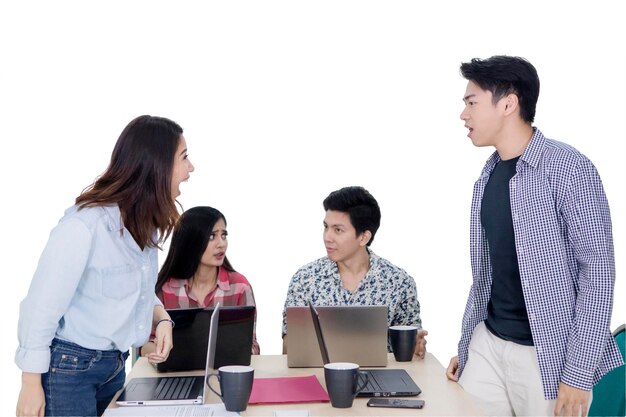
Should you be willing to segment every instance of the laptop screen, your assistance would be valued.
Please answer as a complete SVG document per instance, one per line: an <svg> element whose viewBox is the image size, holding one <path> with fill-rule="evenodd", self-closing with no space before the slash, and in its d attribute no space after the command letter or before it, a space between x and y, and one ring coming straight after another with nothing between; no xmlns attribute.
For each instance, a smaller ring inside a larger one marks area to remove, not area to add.
<svg viewBox="0 0 626 417"><path fill-rule="evenodd" d="M315 306L321 325L330 360L334 362L349 362L358 363L363 366L386 366L388 357L387 353L387 306ZM323 363L310 307L287 307L287 354L289 367L322 367Z"/></svg>
<svg viewBox="0 0 626 417"><path fill-rule="evenodd" d="M207 342L209 335L210 323L214 308L205 308L175 309L167 311L176 324L173 330L173 337L174 347L166 361L157 365L157 369L161 372L199 370L204 369L206 358ZM226 365L250 365L253 338L255 306L229 306L220 308L219 325L219 333L215 353L215 368Z"/></svg>

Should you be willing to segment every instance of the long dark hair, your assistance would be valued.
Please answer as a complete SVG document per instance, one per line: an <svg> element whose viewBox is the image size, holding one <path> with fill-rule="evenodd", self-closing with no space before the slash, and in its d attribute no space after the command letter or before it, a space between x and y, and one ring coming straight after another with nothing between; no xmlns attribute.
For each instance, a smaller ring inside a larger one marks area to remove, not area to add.
<svg viewBox="0 0 626 417"><path fill-rule="evenodd" d="M170 234L179 215L171 190L171 185L175 155L183 130L178 124L166 118L144 115L136 118L129 123L122 132L115 145L108 168L95 182L84 190L76 199L76 203L80 208L115 204L119 206L124 224L140 247L158 247ZM155 230L159 233L158 241L154 241Z"/></svg>
<svg viewBox="0 0 626 417"><path fill-rule="evenodd" d="M167 256L159 272L155 290L156 294L160 292L165 282L171 277L179 279L191 279L197 269L208 244L215 225L220 219L227 223L224 215L217 209L205 206L191 208L182 214L174 229L170 246ZM229 271L235 271L226 256L222 267Z"/></svg>

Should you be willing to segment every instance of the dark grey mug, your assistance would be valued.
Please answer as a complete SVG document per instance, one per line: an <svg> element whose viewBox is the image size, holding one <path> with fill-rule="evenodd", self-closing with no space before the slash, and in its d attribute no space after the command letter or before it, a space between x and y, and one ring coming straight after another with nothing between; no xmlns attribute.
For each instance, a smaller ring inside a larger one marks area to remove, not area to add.
<svg viewBox="0 0 626 417"><path fill-rule="evenodd" d="M218 373L213 373L208 375L206 381L208 388L221 398L227 411L236 412L240 412L246 410L251 393L254 376L254 369L249 366L223 366L218 369ZM209 379L213 376L218 377L221 394L211 387Z"/></svg>
<svg viewBox="0 0 626 417"><path fill-rule="evenodd" d="M324 371L326 386L332 406L336 408L348 408L352 406L355 396L367 386L368 380L368 374L359 370L359 365L354 363L340 362L335 362L324 365Z"/></svg>
<svg viewBox="0 0 626 417"><path fill-rule="evenodd" d="M389 327L389 336L393 353L397 362L411 361L414 355L417 336L417 326L400 326L393 326Z"/></svg>

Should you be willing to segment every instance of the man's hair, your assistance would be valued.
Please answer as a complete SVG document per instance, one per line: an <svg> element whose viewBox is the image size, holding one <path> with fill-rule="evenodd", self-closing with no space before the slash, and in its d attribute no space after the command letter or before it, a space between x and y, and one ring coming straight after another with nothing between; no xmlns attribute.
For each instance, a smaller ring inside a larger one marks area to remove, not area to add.
<svg viewBox="0 0 626 417"><path fill-rule="evenodd" d="M381 215L380 209L378 204L374 197L365 189L359 186L350 186L331 192L323 202L325 211L332 210L347 213L356 232L357 236L369 230L371 234L371 238L366 246L370 246L380 225Z"/></svg>
<svg viewBox="0 0 626 417"><path fill-rule="evenodd" d="M509 94L516 94L519 101L520 115L523 120L529 123L533 123L540 87L540 83L536 69L530 62L523 58L510 56L499 55L486 59L473 58L471 62L461 63L460 72L464 78L477 84L481 89L491 91L493 103L497 103L500 99Z"/></svg>

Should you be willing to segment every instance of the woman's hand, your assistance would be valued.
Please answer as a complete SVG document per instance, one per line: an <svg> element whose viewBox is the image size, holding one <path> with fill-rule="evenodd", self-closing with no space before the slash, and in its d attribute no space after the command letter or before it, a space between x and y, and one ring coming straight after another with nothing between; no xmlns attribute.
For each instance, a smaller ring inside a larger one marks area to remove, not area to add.
<svg viewBox="0 0 626 417"><path fill-rule="evenodd" d="M16 417L31 416L43 417L45 412L45 397L41 381L41 374L24 372L22 374L22 386L20 391L16 408Z"/></svg>
<svg viewBox="0 0 626 417"><path fill-rule="evenodd" d="M154 351L145 355L151 364L163 363L168 357L170 352L173 347L173 340L172 333L173 323L170 321L160 321L157 325L155 330Z"/></svg>

